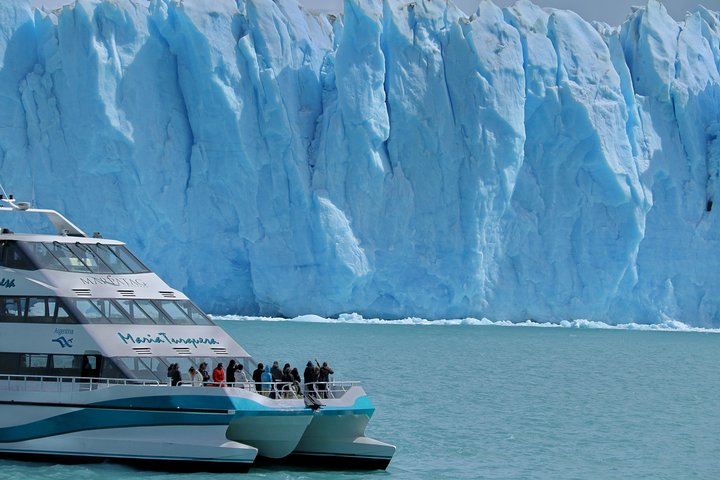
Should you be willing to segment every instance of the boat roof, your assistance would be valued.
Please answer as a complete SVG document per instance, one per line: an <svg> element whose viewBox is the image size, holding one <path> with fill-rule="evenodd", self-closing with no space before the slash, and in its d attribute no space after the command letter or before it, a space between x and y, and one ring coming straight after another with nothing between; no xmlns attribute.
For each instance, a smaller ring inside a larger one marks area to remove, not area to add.
<svg viewBox="0 0 720 480"><path fill-rule="evenodd" d="M71 243L78 243L95 244L99 243L109 245L125 245L125 243L116 240L93 237L81 237L62 235L15 233L0 233L0 241L6 240L10 240L32 242L48 242Z"/></svg>

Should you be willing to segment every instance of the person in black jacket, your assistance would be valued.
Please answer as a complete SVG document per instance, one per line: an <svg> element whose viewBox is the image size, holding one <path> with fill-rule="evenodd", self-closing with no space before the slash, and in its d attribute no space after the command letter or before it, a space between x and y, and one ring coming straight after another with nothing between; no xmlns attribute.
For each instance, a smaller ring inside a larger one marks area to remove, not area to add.
<svg viewBox="0 0 720 480"><path fill-rule="evenodd" d="M176 363L171 365L170 375L171 379L171 386L176 386L180 383L182 378L181 373L179 369L179 364Z"/></svg>
<svg viewBox="0 0 720 480"><path fill-rule="evenodd" d="M281 369L280 369L278 361L274 361L272 366L270 372L272 379L273 385L272 383L270 398L276 398L276 394L279 387L278 383L282 381L283 374Z"/></svg>
<svg viewBox="0 0 720 480"><path fill-rule="evenodd" d="M226 370L226 380L230 387L232 384L236 382L235 374L237 366L237 362L233 359L231 359Z"/></svg>
<svg viewBox="0 0 720 480"><path fill-rule="evenodd" d="M257 392L260 393L262 390L262 374L264 370L264 366L262 363L258 363L257 370L253 371L252 378L255 383L255 387Z"/></svg>
<svg viewBox="0 0 720 480"><path fill-rule="evenodd" d="M317 393L315 382L316 383L318 379L318 371L311 361L308 361L305 368L303 377L304 377L305 388L307 392Z"/></svg>
<svg viewBox="0 0 720 480"><path fill-rule="evenodd" d="M318 387L321 398L327 398L327 382L329 382L329 375L334 374L334 371L328 366L327 362L323 362L322 367L320 367L318 375Z"/></svg>

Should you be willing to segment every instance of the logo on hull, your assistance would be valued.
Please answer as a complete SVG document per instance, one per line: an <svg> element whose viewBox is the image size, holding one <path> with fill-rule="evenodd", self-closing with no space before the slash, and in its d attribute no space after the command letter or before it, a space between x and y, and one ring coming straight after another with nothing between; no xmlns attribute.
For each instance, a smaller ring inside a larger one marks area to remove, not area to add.
<svg viewBox="0 0 720 480"><path fill-rule="evenodd" d="M59 329L61 328L56 328L53 333L59 336L51 340L52 342L56 342L63 348L72 348L72 345L74 338L70 337L69 339L66 335L72 335L75 330L67 328Z"/></svg>
<svg viewBox="0 0 720 480"><path fill-rule="evenodd" d="M69 339L65 338L65 336L60 336L60 337L53 339L52 342L56 342L63 348L71 348L72 346L73 338L69 338Z"/></svg>

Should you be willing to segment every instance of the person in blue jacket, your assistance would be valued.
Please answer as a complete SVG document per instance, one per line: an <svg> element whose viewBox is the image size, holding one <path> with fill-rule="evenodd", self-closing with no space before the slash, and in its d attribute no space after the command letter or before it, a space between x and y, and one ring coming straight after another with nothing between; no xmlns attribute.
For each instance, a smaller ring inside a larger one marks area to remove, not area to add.
<svg viewBox="0 0 720 480"><path fill-rule="evenodd" d="M271 387L272 377L270 371L270 366L266 365L264 370L261 376L262 386L261 384L262 394L267 395L270 391Z"/></svg>

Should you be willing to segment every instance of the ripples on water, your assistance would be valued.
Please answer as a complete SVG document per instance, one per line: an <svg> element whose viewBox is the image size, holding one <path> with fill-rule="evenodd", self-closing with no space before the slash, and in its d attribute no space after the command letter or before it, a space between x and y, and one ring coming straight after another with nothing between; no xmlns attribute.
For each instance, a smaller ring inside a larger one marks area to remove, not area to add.
<svg viewBox="0 0 720 480"><path fill-rule="evenodd" d="M582 321L570 322L563 328L499 328L483 320L447 320L444 328L426 328L428 322L414 318L382 324L353 315L335 321L309 316L290 321L223 320L219 322L261 362L276 360L302 366L310 359L327 360L336 372L335 378L361 380L378 409L369 426L368 435L397 445L398 450L387 472L312 472L282 469L256 469L239 478L285 479L375 478L405 479L430 478L499 478L554 479L588 478L720 479L720 376L717 367L720 356L720 331L696 329L671 322L652 329L672 331L636 331L647 327L632 325L616 327ZM0 462L0 479L183 479L238 478L234 475L175 475L141 471L114 465L69 466Z"/></svg>

